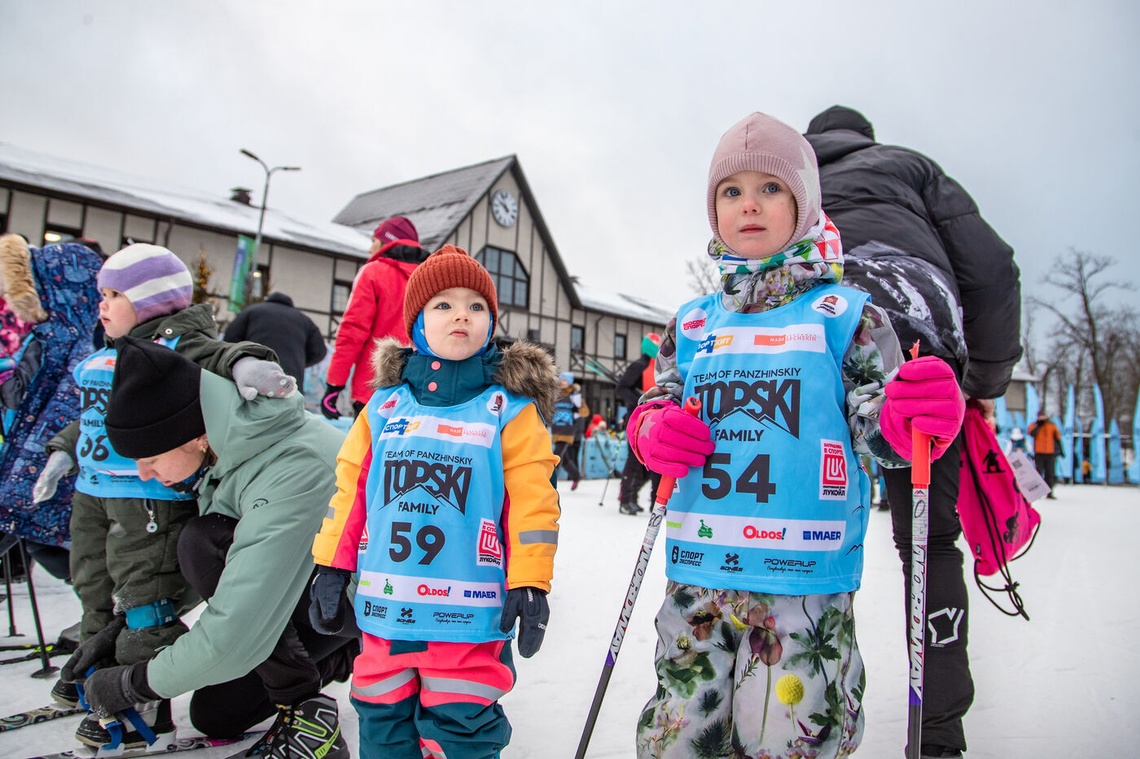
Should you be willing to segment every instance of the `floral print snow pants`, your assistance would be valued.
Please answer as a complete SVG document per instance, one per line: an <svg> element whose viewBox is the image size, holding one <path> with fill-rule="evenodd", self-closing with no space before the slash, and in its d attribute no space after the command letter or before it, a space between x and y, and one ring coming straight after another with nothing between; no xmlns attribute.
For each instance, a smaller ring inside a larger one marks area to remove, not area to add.
<svg viewBox="0 0 1140 759"><path fill-rule="evenodd" d="M863 730L862 700L865 684L863 664L856 641L852 604L855 593L799 596L778 596L729 590L716 590L670 582L655 623L659 637L656 654L657 692L643 710L637 726L636 748L639 759L674 757L752 759L819 759L850 756L858 746Z"/></svg>

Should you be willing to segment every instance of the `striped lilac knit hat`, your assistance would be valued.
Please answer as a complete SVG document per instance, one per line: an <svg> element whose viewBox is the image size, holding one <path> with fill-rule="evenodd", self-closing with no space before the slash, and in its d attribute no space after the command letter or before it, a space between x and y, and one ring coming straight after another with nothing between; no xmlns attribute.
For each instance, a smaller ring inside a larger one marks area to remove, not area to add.
<svg viewBox="0 0 1140 759"><path fill-rule="evenodd" d="M97 287L118 290L126 296L134 308L140 324L157 317L175 313L190 306L193 287L192 277L186 265L174 254L166 248L149 244L138 243L126 247L109 257L104 263L97 276Z"/></svg>

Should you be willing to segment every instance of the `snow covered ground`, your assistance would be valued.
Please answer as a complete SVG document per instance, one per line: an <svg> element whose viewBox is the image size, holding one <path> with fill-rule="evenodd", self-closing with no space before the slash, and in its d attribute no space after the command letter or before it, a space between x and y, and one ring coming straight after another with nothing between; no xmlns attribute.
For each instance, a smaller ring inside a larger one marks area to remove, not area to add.
<svg viewBox="0 0 1140 759"><path fill-rule="evenodd" d="M1044 525L1031 552L1012 566L1032 622L1003 616L975 591L972 602L971 651L978 696L966 722L970 759L1069 759L1075 756L1130 756L1140 742L1140 651L1133 645L1140 621L1135 583L1140 581L1137 539L1140 534L1140 489L1061 485L1056 501L1038 501ZM643 519L618 514L616 481L609 483L604 508L598 506L605 482L585 480L576 493L562 488L563 518L550 625L542 651L531 660L517 659L518 685L502 702L514 726L514 737L503 757L573 757L646 526ZM875 511L871 515L863 589L857 598L858 634L868 672L865 737L858 755L874 759L901 759L906 729L907 662L904 642L901 574L891 541L888 513ZM590 745L589 757L633 757L633 728L640 709L653 692L654 616L665 586L661 535ZM0 759L15 758L73 747L78 716L0 734ZM38 663L0 666L0 716L49 703L50 680L31 679ZM37 588L46 636L51 639L78 618L78 602L69 589L38 571ZM18 590L14 599L17 629L27 641L34 636L26 590ZM351 745L356 743L356 721L343 684L329 690L340 702L343 727ZM189 735L185 696L175 700L175 719ZM226 757L233 749L210 749L192 754L200 759ZM0 634L5 628L7 608L0 610Z"/></svg>

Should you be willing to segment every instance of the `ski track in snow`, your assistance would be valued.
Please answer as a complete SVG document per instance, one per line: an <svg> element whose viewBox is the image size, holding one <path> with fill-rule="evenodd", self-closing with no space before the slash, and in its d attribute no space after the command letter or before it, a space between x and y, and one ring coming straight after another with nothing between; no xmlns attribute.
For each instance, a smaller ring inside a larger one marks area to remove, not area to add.
<svg viewBox="0 0 1140 759"><path fill-rule="evenodd" d="M966 720L969 759L1069 759L1075 756L1127 756L1140 739L1140 656L1131 636L1140 626L1140 611L1129 583L1139 576L1135 537L1140 531L1140 488L1059 485L1057 501L1038 501L1044 522L1032 550L1011 566L1032 621L1003 616L978 593L971 580L971 658L978 696ZM617 513L617 480L609 482L604 508L597 506L605 481L584 481L575 493L561 483L562 517L549 628L542 650L530 660L515 656L519 683L502 702L515 733L503 759L574 756L644 533L646 519ZM907 717L907 660L905 648L902 576L890 535L889 514L876 510L871 513L863 587L856 599L857 631L868 674L865 734L857 756L873 759L902 759ZM664 588L664 530L660 535L590 744L589 757L634 757L634 726L641 708L654 691L653 655L656 639L653 622ZM0 734L0 759L15 759L77 746L72 734L81 717L75 716ZM40 664L32 662L0 667L0 716L48 704L52 679L31 679ZM79 604L71 590L38 569L36 587L45 637L50 641L78 618ZM0 643L25 642L36 637L25 585L13 594L18 639L6 638L7 603L0 613ZM326 690L338 699L344 733L355 749L358 724L343 683ZM175 719L185 735L194 734L187 717L188 695L174 700ZM231 747L194 751L195 759L221 759L235 750Z"/></svg>

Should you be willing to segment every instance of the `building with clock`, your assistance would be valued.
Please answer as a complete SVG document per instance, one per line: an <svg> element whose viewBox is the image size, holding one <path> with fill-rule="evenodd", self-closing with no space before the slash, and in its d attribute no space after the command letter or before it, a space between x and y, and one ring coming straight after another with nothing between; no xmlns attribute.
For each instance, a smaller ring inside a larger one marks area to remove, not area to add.
<svg viewBox="0 0 1140 759"><path fill-rule="evenodd" d="M588 287L576 280L550 234L516 155L509 156L365 192L352 198L330 223L303 220L266 208L254 280L291 296L296 306L312 318L331 341L334 337L357 271L367 259L370 234L380 220L401 214L414 221L425 249L434 250L449 242L465 249L484 264L495 279L500 301L499 336L541 343L553 355L560 370L574 372L592 409L613 420L619 413L612 386L625 367L639 356L643 336L662 330L676 304L658 304L636 296ZM215 196L0 144L0 230L20 233L35 246L77 238L95 239L109 253L130 242L150 242L171 248L195 273L203 263L214 272L207 285L221 322L231 319L228 296L239 235L255 237L261 208L251 204L249 192L237 190L231 197Z"/></svg>

